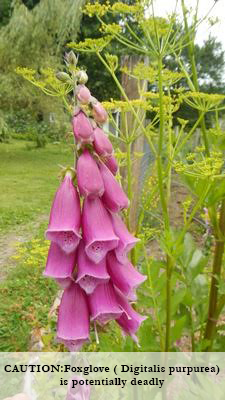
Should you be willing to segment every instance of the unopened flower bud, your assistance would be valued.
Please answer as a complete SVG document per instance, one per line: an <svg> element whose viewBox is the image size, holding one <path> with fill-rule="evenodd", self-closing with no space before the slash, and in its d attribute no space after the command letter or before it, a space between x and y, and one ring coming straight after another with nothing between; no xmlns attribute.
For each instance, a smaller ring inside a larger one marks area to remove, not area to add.
<svg viewBox="0 0 225 400"><path fill-rule="evenodd" d="M77 74L78 83L83 84L85 84L88 80L88 76L86 72L82 70L80 70Z"/></svg>
<svg viewBox="0 0 225 400"><path fill-rule="evenodd" d="M78 61L76 56L72 50L68 53L67 52L66 58L69 64L76 66L77 65L77 61Z"/></svg>
<svg viewBox="0 0 225 400"><path fill-rule="evenodd" d="M81 104L88 104L90 102L91 94L89 90L86 86L82 84L77 86L76 93L77 97Z"/></svg>
<svg viewBox="0 0 225 400"><path fill-rule="evenodd" d="M92 113L93 117L97 123L103 124L104 123L107 121L108 115L106 111L103 106L102 106L100 102L94 103L96 102L92 103Z"/></svg>
<svg viewBox="0 0 225 400"><path fill-rule="evenodd" d="M56 74L57 80L58 78L61 82L68 83L72 83L72 81L69 75L69 74L59 71L61 72L57 72Z"/></svg>

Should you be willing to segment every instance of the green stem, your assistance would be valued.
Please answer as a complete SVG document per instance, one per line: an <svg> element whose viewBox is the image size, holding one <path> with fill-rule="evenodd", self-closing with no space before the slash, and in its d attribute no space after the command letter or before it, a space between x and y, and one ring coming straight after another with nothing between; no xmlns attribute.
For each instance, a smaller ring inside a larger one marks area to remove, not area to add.
<svg viewBox="0 0 225 400"><path fill-rule="evenodd" d="M211 343L207 344L204 350L207 351L211 351L218 318L218 302L219 288L218 288L221 275L222 264L224 251L225 222L225 199L224 199L221 206L219 222L219 231L216 235L215 240L216 238L216 243L214 255L212 275L211 283L209 300L208 317L205 332L204 338Z"/></svg>
<svg viewBox="0 0 225 400"><path fill-rule="evenodd" d="M185 30L188 40L188 50L192 73L193 81L194 86L196 91L199 91L199 88L197 71L194 53L195 49L194 46L194 42L193 38L190 37L190 30L189 30L186 12L186 8L185 5L184 0L181 0L183 13ZM207 156L209 156L210 155L208 138L207 137L205 122L205 121L204 117L201 121L201 127L203 138L205 149ZM201 113L199 110L199 115L200 117Z"/></svg>
<svg viewBox="0 0 225 400"><path fill-rule="evenodd" d="M126 93L124 89L117 78L114 72L112 72L112 71L104 59L98 51L97 54L97 55L103 64L106 68L111 74L114 80L122 95L129 105L132 113L138 122L139 125L148 142L153 154L156 154L156 151L154 146L148 134L147 136L146 130L136 111Z"/></svg>
<svg viewBox="0 0 225 400"><path fill-rule="evenodd" d="M168 212L167 203L166 197L164 192L163 177L163 167L162 158L164 139L164 135L165 123L164 118L163 89L162 72L163 68L162 57L161 55L158 60L158 71L159 101L159 114L160 120L159 133L158 146L157 161L158 183L160 199L165 227L165 231L168 232L170 228L169 216ZM165 348L165 352L169 352L170 348L171 317L171 290L172 262L171 257L167 254L167 258L166 277L167 278L166 285L166 327Z"/></svg>
<svg viewBox="0 0 225 400"><path fill-rule="evenodd" d="M159 96L159 113L160 119L159 134L158 145L157 160L158 182L160 198L164 220L166 230L168 231L169 229L169 218L167 206L166 199L164 192L163 179L163 173L162 154L164 139L164 114L163 93L162 70L163 68L162 59L163 58L159 57L158 64L159 76L158 74Z"/></svg>
<svg viewBox="0 0 225 400"><path fill-rule="evenodd" d="M166 301L166 328L165 347L165 352L169 352L170 350L170 346L171 326L171 302L172 290L171 286L172 266L172 262L171 258L167 255L167 259L166 278L166 294L167 292Z"/></svg>
<svg viewBox="0 0 225 400"><path fill-rule="evenodd" d="M159 317L159 309L155 294L153 287L153 284L151 274L151 269L149 261L147 254L146 248L143 244L142 249L143 247L144 256L146 261L148 278L149 287L150 289L154 307L154 313L160 340L160 347L162 352L164 348L163 339L163 334L161 324Z"/></svg>

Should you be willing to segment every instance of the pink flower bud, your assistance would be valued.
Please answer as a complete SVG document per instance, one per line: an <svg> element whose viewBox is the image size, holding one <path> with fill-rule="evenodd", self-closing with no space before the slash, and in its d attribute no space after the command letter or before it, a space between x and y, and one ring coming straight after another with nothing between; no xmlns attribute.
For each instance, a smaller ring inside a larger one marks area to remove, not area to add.
<svg viewBox="0 0 225 400"><path fill-rule="evenodd" d="M114 174L112 175L116 175L116 174L118 170L118 164L116 159L112 154L110 157L109 156L105 162L105 164L109 170Z"/></svg>
<svg viewBox="0 0 225 400"><path fill-rule="evenodd" d="M73 120L72 120L74 136L75 136L76 140L81 142L82 143L91 143L93 140L93 128L89 120L85 114L81 111L77 114L78 115L73 116Z"/></svg>
<svg viewBox="0 0 225 400"><path fill-rule="evenodd" d="M109 210L113 212L117 212L125 208L129 208L129 200L123 190L110 171L105 165L106 164L101 163L100 165L100 169L105 189L102 199L104 204Z"/></svg>
<svg viewBox="0 0 225 400"><path fill-rule="evenodd" d="M97 196L101 197L104 191L104 186L100 171L97 164L93 158L90 154L88 150L85 149L83 153L79 158L77 164L77 180L80 193L82 195L85 197L90 196Z"/></svg>
<svg viewBox="0 0 225 400"><path fill-rule="evenodd" d="M81 104L89 104L91 98L91 94L88 88L84 85L78 85L77 88L76 93L77 97Z"/></svg>
<svg viewBox="0 0 225 400"><path fill-rule="evenodd" d="M95 120L97 122L103 124L101 123L105 123L108 117L108 115L106 111L103 106L102 106L100 102L96 102L95 104L93 101L92 105L92 109L93 117Z"/></svg>
<svg viewBox="0 0 225 400"><path fill-rule="evenodd" d="M96 152L99 156L107 157L112 155L113 151L113 147L108 137L104 132L103 130L98 127L95 129L94 130L94 148Z"/></svg>

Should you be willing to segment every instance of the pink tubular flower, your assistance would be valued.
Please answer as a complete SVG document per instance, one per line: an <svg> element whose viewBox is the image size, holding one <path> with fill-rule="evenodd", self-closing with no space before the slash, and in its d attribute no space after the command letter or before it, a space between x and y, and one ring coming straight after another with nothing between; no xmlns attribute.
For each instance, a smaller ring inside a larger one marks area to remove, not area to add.
<svg viewBox="0 0 225 400"><path fill-rule="evenodd" d="M125 264L121 264L117 259L114 252L110 252L107 256L107 268L113 283L121 292L131 300L135 300L136 296L134 295L134 291L139 285L145 281L147 277L139 273L128 260Z"/></svg>
<svg viewBox="0 0 225 400"><path fill-rule="evenodd" d="M103 130L98 127L95 129L94 130L94 140L93 145L94 143L94 148L96 152L99 156L108 157L112 155L113 151L113 147L108 137L104 132Z"/></svg>
<svg viewBox="0 0 225 400"><path fill-rule="evenodd" d="M87 299L85 292L81 289L79 285L73 282L72 282L70 286L64 290L59 309L57 329L57 341L62 342L71 351L78 351L82 346L85 342L89 340L89 313Z"/></svg>
<svg viewBox="0 0 225 400"><path fill-rule="evenodd" d="M74 186L72 180L71 172L69 170L64 179L56 193L51 210L49 223L48 228L46 232L46 238L56 243L67 253L73 252L76 248L80 240L80 235L79 233L81 222L80 200L77 191Z"/></svg>
<svg viewBox="0 0 225 400"><path fill-rule="evenodd" d="M115 157L112 154L110 157L109 156L105 162L105 164L110 171L111 171L113 175L117 175L116 174L118 170L118 164Z"/></svg>
<svg viewBox="0 0 225 400"><path fill-rule="evenodd" d="M122 308L118 304L116 296L115 291L111 282L98 285L92 294L88 297L91 314L91 320L96 321L103 325L110 321L110 320L119 318L122 314Z"/></svg>
<svg viewBox="0 0 225 400"><path fill-rule="evenodd" d="M86 86L82 84L77 86L76 93L77 97L81 104L89 104L89 103L91 99L91 94L89 90Z"/></svg>
<svg viewBox="0 0 225 400"><path fill-rule="evenodd" d="M97 286L102 283L109 281L110 277L107 271L106 264L106 260L104 259L97 265L87 257L83 241L81 241L79 245L78 252L78 270L76 282L81 286L84 291L88 294L92 293Z"/></svg>
<svg viewBox="0 0 225 400"><path fill-rule="evenodd" d="M93 158L90 154L88 150L85 149L82 154L79 158L77 162L77 180L80 193L82 195L85 197L90 195L91 196L102 196L104 190L104 186L100 171L97 164Z"/></svg>
<svg viewBox="0 0 225 400"><path fill-rule="evenodd" d="M85 377L78 375L73 375L71 381L69 382L67 395L66 400L89 400L90 398L90 394L91 390L89 385L85 383L81 385L79 383L82 379L83 382L84 378ZM75 387L73 387L73 382L75 381L79 382L78 383Z"/></svg>
<svg viewBox="0 0 225 400"><path fill-rule="evenodd" d="M52 242L50 246L47 261L46 268L43 275L51 277L63 279L72 277L71 276L75 265L76 259L76 251L72 252L68 254L63 251L56 243Z"/></svg>
<svg viewBox="0 0 225 400"><path fill-rule="evenodd" d="M122 314L116 321L120 326L122 329L124 334L126 335L130 335L132 339L136 342L137 345L139 345L138 340L136 333L139 328L141 324L147 317L143 316L142 316L135 311L129 303L124 295L122 294L117 290L116 291L116 295L118 303L122 308L124 311Z"/></svg>
<svg viewBox="0 0 225 400"><path fill-rule="evenodd" d="M98 264L105 256L107 252L117 247L119 238L115 234L113 230L112 224L109 213L104 207L101 200L97 197L92 199L88 197L84 200L82 215L82 224L83 236L85 244L85 250L87 255L94 263Z"/></svg>
<svg viewBox="0 0 225 400"><path fill-rule="evenodd" d="M106 111L103 106L102 106L100 102L93 102L92 105L92 110L93 118L94 118L96 122L101 124L106 122L108 117L108 115Z"/></svg>
<svg viewBox="0 0 225 400"><path fill-rule="evenodd" d="M72 121L73 125L73 129L74 135L77 141L79 141L82 143L91 143L93 140L93 128L88 118L84 113L83 111L79 111L77 115L74 115Z"/></svg>
<svg viewBox="0 0 225 400"><path fill-rule="evenodd" d="M115 253L117 258L120 263L125 263L127 259L127 254L135 245L139 240L139 239L131 235L120 217L114 214L111 214L112 218L112 221L115 234L119 237L119 242L117 248L115 249Z"/></svg>
<svg viewBox="0 0 225 400"><path fill-rule="evenodd" d="M119 184L116 180L113 175L110 171L105 165L106 164L101 163L100 165L100 169L105 189L104 193L102 197L103 202L108 209L113 212L117 212L125 208L129 208L129 200Z"/></svg>

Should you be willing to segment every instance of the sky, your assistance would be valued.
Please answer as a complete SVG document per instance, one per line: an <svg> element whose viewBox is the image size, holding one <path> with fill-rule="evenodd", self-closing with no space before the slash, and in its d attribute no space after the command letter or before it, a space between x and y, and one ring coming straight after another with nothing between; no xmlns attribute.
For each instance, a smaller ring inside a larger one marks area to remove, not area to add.
<svg viewBox="0 0 225 400"><path fill-rule="evenodd" d="M204 17L208 12L215 3L215 5L213 9L210 14L210 17L214 18L219 17L219 22L214 26L210 28L208 22L203 22L199 27L198 32L196 38L197 43L202 44L209 34L210 33L217 38L223 44L223 48L225 51L225 0L217 0L216 2L213 0L199 0L199 16ZM162 16L166 16L167 13L171 13L175 8L176 0L154 0L155 15ZM186 0L185 4L188 9L195 8L196 0ZM179 5L177 10L180 15L182 14L180 5L181 1L177 0Z"/></svg>

